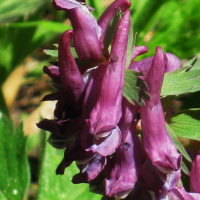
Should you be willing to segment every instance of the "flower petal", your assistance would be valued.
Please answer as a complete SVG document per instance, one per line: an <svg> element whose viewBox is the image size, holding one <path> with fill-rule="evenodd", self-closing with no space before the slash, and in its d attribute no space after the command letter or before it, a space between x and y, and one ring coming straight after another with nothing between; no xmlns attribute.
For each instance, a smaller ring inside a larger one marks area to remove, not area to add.
<svg viewBox="0 0 200 200"><path fill-rule="evenodd" d="M164 54L166 62L165 72L169 72L179 69L181 65L181 62L179 58L174 55L170 53L166 53Z"/></svg>
<svg viewBox="0 0 200 200"><path fill-rule="evenodd" d="M81 134L81 141L83 148L87 151L92 151L92 152L101 154L103 156L107 156L113 154L121 142L121 132L119 128L117 127L114 129L108 132L109 135L100 138L96 138L93 136L89 134L89 133L87 125L83 130Z"/></svg>
<svg viewBox="0 0 200 200"><path fill-rule="evenodd" d="M134 187L139 175L141 167L141 162L140 149L138 137L136 131L135 125L133 124L131 128L126 135L127 135L125 139L116 151L115 161L115 165L111 172L110 177L110 178L105 180L106 195L111 197L114 196L118 197L118 198L122 196L124 197L128 195Z"/></svg>
<svg viewBox="0 0 200 200"><path fill-rule="evenodd" d="M94 158L88 163L85 163L87 164L81 166L81 172L73 177L72 182L76 184L82 182L82 180L84 180L88 182L96 178L103 169L105 167L106 163L106 158L100 155L101 154L96 154Z"/></svg>
<svg viewBox="0 0 200 200"><path fill-rule="evenodd" d="M148 52L149 48L145 46L135 46L134 49L133 54L131 59L133 60L138 56L147 52Z"/></svg>
<svg viewBox="0 0 200 200"><path fill-rule="evenodd" d="M152 162L148 159L148 161L147 159L143 165L142 176L142 177L145 182L145 183L148 188L149 189L155 192L156 194L166 192L164 191L169 191L178 185L180 177L181 177L181 171L180 169L174 173L172 174L165 174L160 171L153 165L152 166Z"/></svg>
<svg viewBox="0 0 200 200"><path fill-rule="evenodd" d="M169 199L172 200L170 199L175 200L197 200L197 199L193 197L188 193L187 193L183 187L180 188L176 187L177 188L173 188L169 193L167 198L165 199L167 200Z"/></svg>
<svg viewBox="0 0 200 200"><path fill-rule="evenodd" d="M101 29L94 17L91 15L87 7L74 0L53 0L53 4L55 8L60 10L61 9L67 11L68 15L69 18L72 24L74 32L74 38L73 36L75 49L78 55L80 60L87 60L94 59L98 60L101 59L101 53L99 40L101 33Z"/></svg>
<svg viewBox="0 0 200 200"><path fill-rule="evenodd" d="M73 35L73 31L71 30L66 30L68 31L64 32L60 39L58 51L59 61L59 70L62 83L67 93L74 102L78 101L83 93L85 86L85 84L79 70L73 57L70 50L71 43Z"/></svg>
<svg viewBox="0 0 200 200"><path fill-rule="evenodd" d="M110 173L110 175L105 181L105 185L106 195L110 196L110 197L114 196L118 198L124 197L128 195L134 187L140 173L142 167L141 154L140 143L138 137L134 120L136 116L138 110L138 106L134 106L128 102L124 97L123 99L123 114L119 124L120 128L122 132L122 140L121 144L117 149L115 155L115 164Z"/></svg>
<svg viewBox="0 0 200 200"><path fill-rule="evenodd" d="M200 193L200 152L199 150L198 154L195 159L192 163L191 171L190 176L190 191L196 193Z"/></svg>

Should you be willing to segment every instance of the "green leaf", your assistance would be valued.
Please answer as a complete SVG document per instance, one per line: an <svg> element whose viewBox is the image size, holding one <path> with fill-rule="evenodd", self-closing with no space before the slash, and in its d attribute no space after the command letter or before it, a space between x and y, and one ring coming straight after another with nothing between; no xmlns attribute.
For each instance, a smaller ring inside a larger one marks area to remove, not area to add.
<svg viewBox="0 0 200 200"><path fill-rule="evenodd" d="M180 137L200 141L200 109L190 109L188 110L184 110L179 112L174 115L168 120L169 122L170 127L171 127L178 137Z"/></svg>
<svg viewBox="0 0 200 200"><path fill-rule="evenodd" d="M109 46L112 42L116 34L119 22L121 18L120 8L119 7L116 11L115 15L114 16L110 22L106 31L106 33L104 39L104 49L108 49Z"/></svg>
<svg viewBox="0 0 200 200"><path fill-rule="evenodd" d="M200 59L197 59L197 57L194 57L194 58L185 63L182 67L188 67L189 71L190 69L193 70L200 69Z"/></svg>
<svg viewBox="0 0 200 200"><path fill-rule="evenodd" d="M61 161L62 160L64 155L64 151L62 150L57 150L52 147L46 142L46 138L45 133L43 133L42 146L43 144L42 157L42 163L39 182L38 195L37 200L45 200L43 199L53 200L57 199L62 200L70 199L71 200L78 200L76 199L87 200L89 199L94 200L100 200L101 196L89 192L89 185L87 184L81 184L75 185L71 182L72 176L79 172L75 164L73 164L69 167L65 169L65 174L61 176L62 175L56 175L55 171L58 165Z"/></svg>
<svg viewBox="0 0 200 200"><path fill-rule="evenodd" d="M135 71L133 70L126 69L125 71L124 86L123 91L123 95L130 103L134 104L133 100L137 102L140 106L144 106L145 104L144 99L150 100L150 96L149 95L146 91L148 90L148 86L147 86L146 82L139 78L138 76L142 76L144 74Z"/></svg>
<svg viewBox="0 0 200 200"><path fill-rule="evenodd" d="M54 50L44 49L43 51L46 55L58 58L58 50Z"/></svg>
<svg viewBox="0 0 200 200"><path fill-rule="evenodd" d="M45 54L50 56L58 58L58 50L51 50L45 49L44 52ZM77 59L78 57L77 53L76 52L74 47L70 47L71 52L73 57L75 58L73 59Z"/></svg>
<svg viewBox="0 0 200 200"><path fill-rule="evenodd" d="M186 66L172 72L166 73L165 74L163 83L161 91L161 96L175 95L179 95L184 94L195 92L200 90L200 69L192 70L191 70L187 72L185 71L189 68Z"/></svg>
<svg viewBox="0 0 200 200"><path fill-rule="evenodd" d="M130 21L130 25L129 29L128 42L127 50L126 63L126 67L124 68L128 69L129 65L130 65L133 52L134 46L134 40L133 33L134 35L133 30L133 24L131 18Z"/></svg>
<svg viewBox="0 0 200 200"><path fill-rule="evenodd" d="M189 170L183 161L181 163L181 168L184 173L189 176L190 173Z"/></svg>
<svg viewBox="0 0 200 200"><path fill-rule="evenodd" d="M1 173L0 174L0 190L3 194L7 200L23 200L28 185L29 179L29 172L25 148L26 144L26 138L23 133L23 128L22 124L17 128L16 133L13 128L13 124L1 114L0 119L0 158L1 162L0 169Z"/></svg>
<svg viewBox="0 0 200 200"><path fill-rule="evenodd" d="M192 162L192 160L188 154L185 149L180 142L177 137L176 134L175 134L173 129L166 123L165 123L167 130L172 140L176 146L180 153L182 153L183 156L190 162Z"/></svg>

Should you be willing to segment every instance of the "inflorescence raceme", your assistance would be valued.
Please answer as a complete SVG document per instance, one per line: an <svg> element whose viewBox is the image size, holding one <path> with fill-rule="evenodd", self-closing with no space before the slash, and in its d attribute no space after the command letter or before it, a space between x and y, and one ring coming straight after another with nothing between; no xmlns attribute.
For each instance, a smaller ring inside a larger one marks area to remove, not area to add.
<svg viewBox="0 0 200 200"><path fill-rule="evenodd" d="M144 46L136 46L132 49L130 63L127 58L128 50L129 34L131 24L129 8L131 4L129 0L117 0L112 3L97 21L90 13L93 9L82 0L54 0L53 5L56 9L66 11L74 29L65 31L61 36L58 48L58 65L45 66L43 70L52 80L57 92L44 96L43 101L57 100L54 116L55 120L44 119L37 124L38 127L51 132L48 140L51 145L58 149L65 148L64 157L56 170L56 174L64 174L64 170L74 161L81 172L73 176L72 183L89 183L91 191L103 195L103 199L135 199L139 200L158 199L179 199L190 200L200 198L200 183L195 184L196 176L200 177L200 154L193 163L191 174L191 193L187 193L180 183L182 155L178 151L167 131L160 96L164 73L180 68L180 60L174 55L163 52L161 47L156 47L155 56L138 61L133 61L137 56L147 52L148 48ZM145 106L141 106L135 102L131 104L123 95L124 78L126 68L142 73L141 79L146 82L150 100L144 99ZM117 13L121 15L109 43L106 39L107 30ZM71 52L71 46L72 40L79 62L85 63L83 67L78 66ZM138 124L141 124L142 133L138 135Z"/></svg>

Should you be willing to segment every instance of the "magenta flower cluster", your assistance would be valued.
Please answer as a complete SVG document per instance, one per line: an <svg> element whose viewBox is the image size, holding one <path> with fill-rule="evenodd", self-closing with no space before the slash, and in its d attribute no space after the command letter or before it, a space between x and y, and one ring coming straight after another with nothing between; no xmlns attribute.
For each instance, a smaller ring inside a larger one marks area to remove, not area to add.
<svg viewBox="0 0 200 200"><path fill-rule="evenodd" d="M198 155L192 166L191 177L191 193L187 193L180 183L182 155L178 151L167 131L165 125L165 119L160 98L160 95L164 74L180 68L180 60L174 55L163 52L161 47L156 47L155 56L138 61L133 61L137 56L147 52L148 48L144 46L135 46L132 55L132 60L129 66L129 70L134 70L145 74L141 78L145 80L148 86L148 92L151 100L145 100L145 106L133 105L123 96L123 91L130 23L130 0L117 0L112 3L97 21L90 13L91 9L84 1L66 0L53 0L53 6L57 9L66 11L74 30L68 30L61 36L58 49L58 66L43 67L44 71L52 80L57 92L45 96L42 101L57 100L54 116L54 120L45 119L38 123L38 127L51 132L49 141L56 149L65 148L64 157L56 171L57 174L64 174L64 170L74 161L81 172L73 176L72 183L89 183L91 191L102 194L104 199L132 199L142 200L157 199L161 200L174 199L180 199L187 200L200 199L200 155ZM104 39L110 22L119 8L123 16L119 22L116 33L113 39L110 50L104 48ZM72 39L78 58L82 61L88 62L80 71L71 52ZM141 119L142 135L138 136L136 122ZM198 181L195 176L199 177Z"/></svg>

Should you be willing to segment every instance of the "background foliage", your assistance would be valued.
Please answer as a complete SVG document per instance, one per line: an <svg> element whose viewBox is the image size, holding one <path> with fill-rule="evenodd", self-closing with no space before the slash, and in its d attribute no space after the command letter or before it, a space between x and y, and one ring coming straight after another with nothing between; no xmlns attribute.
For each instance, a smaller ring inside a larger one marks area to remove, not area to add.
<svg viewBox="0 0 200 200"><path fill-rule="evenodd" d="M48 118L52 118L54 103L50 104L46 102L42 103L39 102L43 95L53 90L48 82L47 78L42 72L43 65L55 59L47 56L43 53L43 49L54 49L52 44L58 43L60 35L71 26L66 14L62 11L58 12L52 8L51 0L30 0L24 1L8 0L0 0L0 82L1 86L0 95L0 158L1 162L0 167L0 198L4 200L41 199L88 199L92 199L96 200L102 197L90 193L87 185L74 185L70 182L72 175L78 171L74 164L67 169L64 176L55 176L55 170L63 155L63 151L54 150L50 145L46 143L46 133L40 133L34 124L40 120L40 116L44 116ZM136 45L145 45L149 47L149 52L137 59L153 55L155 51L155 46L160 45L165 52L170 52L178 56L183 62L196 56L199 57L200 51L200 23L199 0L139 0L141 1L131 0L132 3L131 10L134 32L137 32ZM174 94L172 91L177 77L170 80L172 76L165 80L165 86L162 90L163 98L163 102L167 102L164 96L172 92L170 100L172 110L176 114L167 120L169 132L174 135L176 145L179 145L179 149L185 156L184 162L187 166L184 171L188 173L188 169L195 153L199 148L200 134L199 130L200 102L199 82L194 79L199 71L190 71L190 74L194 74L194 78L189 83L189 89L195 85L196 87L191 94L186 96L183 92L188 89L181 86L183 78L189 74L181 74L177 79L180 83L175 90L179 94ZM104 10L112 1L101 0L103 1L88 0L90 6L95 8L93 15L98 19ZM187 187L188 179L183 176L183 182ZM199 70L200 63L198 59L195 70ZM191 155L189 156L184 150L183 145ZM22 119L24 124L19 124Z"/></svg>

